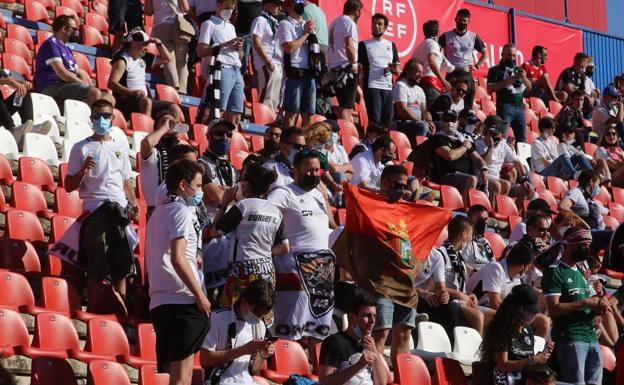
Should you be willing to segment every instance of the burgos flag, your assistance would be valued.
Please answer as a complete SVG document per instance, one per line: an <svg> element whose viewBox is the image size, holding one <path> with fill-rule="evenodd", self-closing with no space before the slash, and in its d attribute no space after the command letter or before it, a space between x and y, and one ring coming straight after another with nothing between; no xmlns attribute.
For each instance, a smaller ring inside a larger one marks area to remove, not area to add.
<svg viewBox="0 0 624 385"><path fill-rule="evenodd" d="M386 198L377 194L348 185L344 194L346 200L347 212L346 226L340 237L333 246L338 259L338 263L350 272L356 283L361 287L385 297L398 304L408 307L416 307L418 300L417 293L413 285L414 279L421 269L431 249L451 217L451 212L445 209L406 202L389 203Z"/></svg>

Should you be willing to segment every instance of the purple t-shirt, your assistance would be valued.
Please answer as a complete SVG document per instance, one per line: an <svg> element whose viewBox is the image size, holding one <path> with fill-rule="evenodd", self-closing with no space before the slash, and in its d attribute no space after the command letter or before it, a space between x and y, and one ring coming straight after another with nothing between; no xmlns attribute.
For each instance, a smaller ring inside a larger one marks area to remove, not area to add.
<svg viewBox="0 0 624 385"><path fill-rule="evenodd" d="M69 47L51 35L41 46L37 54L35 64L35 79L38 91L42 90L49 85L58 82L62 81L52 68L51 64L56 61L61 61L64 67L71 72L76 73L78 68L76 61Z"/></svg>

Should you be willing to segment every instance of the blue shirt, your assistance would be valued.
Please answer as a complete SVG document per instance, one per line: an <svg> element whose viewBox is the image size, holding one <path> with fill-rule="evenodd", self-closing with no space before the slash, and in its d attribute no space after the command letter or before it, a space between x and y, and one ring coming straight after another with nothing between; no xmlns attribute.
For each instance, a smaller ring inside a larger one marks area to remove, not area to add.
<svg viewBox="0 0 624 385"><path fill-rule="evenodd" d="M35 81L39 92L51 84L62 81L58 75L54 71L51 65L53 62L60 61L66 69L76 74L78 66L70 48L62 42L57 40L53 35L45 41L41 46L36 56L35 65Z"/></svg>

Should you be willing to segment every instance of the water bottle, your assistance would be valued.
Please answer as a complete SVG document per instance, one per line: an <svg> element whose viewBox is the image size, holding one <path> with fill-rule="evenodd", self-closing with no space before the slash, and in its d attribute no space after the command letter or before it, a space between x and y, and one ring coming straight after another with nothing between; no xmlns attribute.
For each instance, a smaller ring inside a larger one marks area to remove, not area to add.
<svg viewBox="0 0 624 385"><path fill-rule="evenodd" d="M335 192L335 204L337 208L341 208L344 207L343 204L343 191L341 190Z"/></svg>
<svg viewBox="0 0 624 385"><path fill-rule="evenodd" d="M88 175L89 173L89 177L91 177L95 178L99 176L100 156L100 151L94 151L88 155L96 162L96 166L90 169Z"/></svg>
<svg viewBox="0 0 624 385"><path fill-rule="evenodd" d="M189 125L184 123L178 123L174 125L172 129L172 132L177 133L188 133L189 129Z"/></svg>
<svg viewBox="0 0 624 385"><path fill-rule="evenodd" d="M21 95L16 91L13 101L13 106L18 108L22 106L23 100L23 96Z"/></svg>

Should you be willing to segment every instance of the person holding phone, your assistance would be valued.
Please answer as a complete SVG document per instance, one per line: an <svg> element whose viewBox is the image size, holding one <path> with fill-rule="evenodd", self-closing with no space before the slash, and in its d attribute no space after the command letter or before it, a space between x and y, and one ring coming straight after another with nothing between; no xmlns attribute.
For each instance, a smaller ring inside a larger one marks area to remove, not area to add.
<svg viewBox="0 0 624 385"><path fill-rule="evenodd" d="M372 334L376 316L376 302L374 298L361 288L357 288L356 293L349 303L351 307L347 309L348 323L347 329L327 337L321 345L320 359L319 382L325 385L349 385L353 384L372 385L379 385L386 384L387 370L383 355L378 352Z"/></svg>

